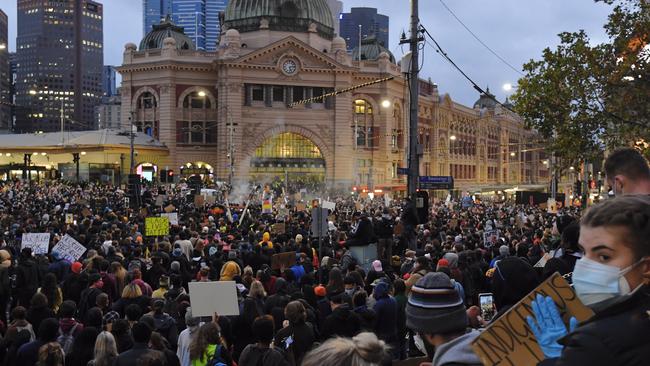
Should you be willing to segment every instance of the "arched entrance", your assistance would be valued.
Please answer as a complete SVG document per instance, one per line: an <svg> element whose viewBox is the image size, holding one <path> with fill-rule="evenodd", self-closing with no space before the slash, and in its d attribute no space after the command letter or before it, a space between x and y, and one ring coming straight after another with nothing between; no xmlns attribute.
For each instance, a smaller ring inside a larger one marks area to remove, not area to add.
<svg viewBox="0 0 650 366"><path fill-rule="evenodd" d="M284 132L264 140L262 144L257 147L250 163L250 173L254 182L273 182L277 184L283 184L288 176L290 187L318 188L324 184L326 173L326 163L320 149L314 142L302 135L290 132Z"/></svg>
<svg viewBox="0 0 650 366"><path fill-rule="evenodd" d="M153 183L154 178L157 176L158 167L155 165L151 163L142 163L136 166L136 174L138 174L141 178Z"/></svg>
<svg viewBox="0 0 650 366"><path fill-rule="evenodd" d="M196 162L186 163L184 166L180 167L181 177L187 179L193 176L199 176L203 182L211 182L213 178L214 171L213 167L209 164L204 162L198 161L200 162Z"/></svg>

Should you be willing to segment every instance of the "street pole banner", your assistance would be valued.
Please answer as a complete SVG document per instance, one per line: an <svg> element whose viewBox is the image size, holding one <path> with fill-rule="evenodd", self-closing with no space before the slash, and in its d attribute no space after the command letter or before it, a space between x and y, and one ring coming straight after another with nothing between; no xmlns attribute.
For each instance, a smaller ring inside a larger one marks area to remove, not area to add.
<svg viewBox="0 0 650 366"><path fill-rule="evenodd" d="M50 233L23 233L22 236L21 246L21 250L27 248L31 248L33 254L47 254L49 250Z"/></svg>
<svg viewBox="0 0 650 366"><path fill-rule="evenodd" d="M53 247L52 252L56 251L56 252L60 253L62 257L71 262L75 262L85 253L86 249L82 244L77 241L72 237L66 234L57 244Z"/></svg>
<svg viewBox="0 0 650 366"><path fill-rule="evenodd" d="M233 281L213 281L209 282L189 282L189 289L190 301L193 317L211 316L216 312L220 316L235 316L239 315L239 310L236 283Z"/></svg>

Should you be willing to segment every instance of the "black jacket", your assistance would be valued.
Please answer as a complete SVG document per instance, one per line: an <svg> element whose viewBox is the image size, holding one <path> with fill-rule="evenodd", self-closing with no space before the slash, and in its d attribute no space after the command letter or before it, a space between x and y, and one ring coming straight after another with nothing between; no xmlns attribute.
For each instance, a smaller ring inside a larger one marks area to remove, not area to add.
<svg viewBox="0 0 650 366"><path fill-rule="evenodd" d="M597 366L601 365L614 366L636 366L649 365L650 359L650 286L645 285L631 295L614 300L611 304L602 310L596 310L596 315L591 319L578 327L575 331L558 342L565 346L560 358L543 360L539 365L546 366L582 365Z"/></svg>
<svg viewBox="0 0 650 366"><path fill-rule="evenodd" d="M380 239L392 239L394 230L394 221L390 218L381 217L383 218L375 221L374 227L375 235Z"/></svg>
<svg viewBox="0 0 650 366"><path fill-rule="evenodd" d="M142 364L141 360L143 356L152 357L160 360L166 366L166 358L162 352L154 350L149 349L147 345L142 343L135 343L131 349L119 355L114 362L114 366L138 366Z"/></svg>
<svg viewBox="0 0 650 366"><path fill-rule="evenodd" d="M27 308L30 303L31 297L35 294L40 283L38 268L35 262L30 259L21 259L16 269L16 287L15 292L21 305Z"/></svg>
<svg viewBox="0 0 650 366"><path fill-rule="evenodd" d="M361 322L359 316L350 309L348 305L342 305L338 307L325 319L321 333L323 341L333 336L350 337L355 337L361 330Z"/></svg>
<svg viewBox="0 0 650 366"><path fill-rule="evenodd" d="M356 246L365 246L373 242L374 242L374 232L372 224L368 218L364 217L360 219L356 232L350 234L346 244L351 247Z"/></svg>

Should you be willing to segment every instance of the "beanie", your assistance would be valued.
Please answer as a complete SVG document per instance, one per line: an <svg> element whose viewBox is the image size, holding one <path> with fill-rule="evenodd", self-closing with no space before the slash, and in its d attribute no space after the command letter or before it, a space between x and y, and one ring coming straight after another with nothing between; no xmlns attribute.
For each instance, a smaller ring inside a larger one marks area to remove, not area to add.
<svg viewBox="0 0 650 366"><path fill-rule="evenodd" d="M176 261L173 261L170 266L171 270L175 272L181 271L180 270L180 262Z"/></svg>
<svg viewBox="0 0 650 366"><path fill-rule="evenodd" d="M505 245L503 245L499 247L499 254L502 256L506 256L508 255L510 251L509 252L509 247Z"/></svg>
<svg viewBox="0 0 650 366"><path fill-rule="evenodd" d="M82 268L82 264L79 262L74 262L71 266L71 271L77 274L78 274L81 272Z"/></svg>
<svg viewBox="0 0 650 366"><path fill-rule="evenodd" d="M445 259L443 258L438 261L437 266L438 268L443 267L449 267L449 262Z"/></svg>
<svg viewBox="0 0 650 366"><path fill-rule="evenodd" d="M446 274L438 272L430 272L416 282L411 291L406 307L406 326L413 331L429 334L443 334L462 331L468 326L468 320L465 308L463 302L450 279Z"/></svg>
<svg viewBox="0 0 650 366"><path fill-rule="evenodd" d="M320 285L314 288L314 292L316 296L323 297L325 297L327 294L326 288L324 286Z"/></svg>

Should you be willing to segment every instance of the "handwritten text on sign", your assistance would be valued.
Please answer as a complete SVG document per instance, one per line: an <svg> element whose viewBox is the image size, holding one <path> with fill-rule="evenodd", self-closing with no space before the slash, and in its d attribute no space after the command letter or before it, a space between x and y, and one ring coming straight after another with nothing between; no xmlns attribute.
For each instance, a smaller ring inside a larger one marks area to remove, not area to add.
<svg viewBox="0 0 650 366"><path fill-rule="evenodd" d="M531 304L537 294L552 297L557 305L565 323L568 323L570 317L574 316L580 323L593 316L593 312L581 303L567 281L559 274L555 273L481 333L471 344L474 351L485 365L535 365L545 359L544 355L527 323L526 319L529 315L534 317Z"/></svg>
<svg viewBox="0 0 650 366"><path fill-rule="evenodd" d="M65 235L54 247L51 251L55 251L61 254L62 257L71 262L77 261L85 252L86 248L81 244L69 235Z"/></svg>
<svg viewBox="0 0 650 366"><path fill-rule="evenodd" d="M27 248L31 248L34 254L47 254L49 250L50 233L24 233L22 236L21 249Z"/></svg>
<svg viewBox="0 0 650 366"><path fill-rule="evenodd" d="M146 217L145 222L145 228L146 236L163 236L169 234L169 221L167 217L163 216L164 217Z"/></svg>

